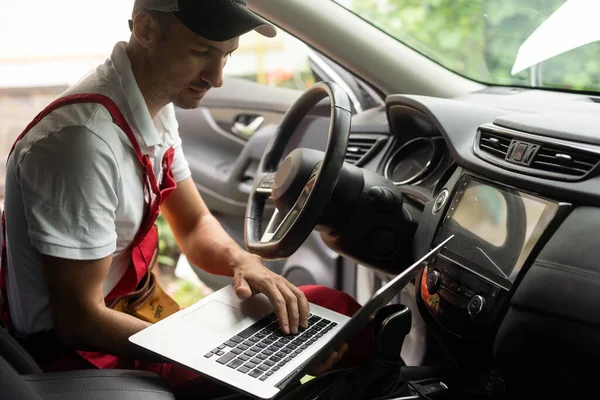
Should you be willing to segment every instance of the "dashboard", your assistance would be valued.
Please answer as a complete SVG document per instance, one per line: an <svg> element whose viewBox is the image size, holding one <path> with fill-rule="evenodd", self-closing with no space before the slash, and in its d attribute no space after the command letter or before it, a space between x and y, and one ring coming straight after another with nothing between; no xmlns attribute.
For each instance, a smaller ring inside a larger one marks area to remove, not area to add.
<svg viewBox="0 0 600 400"><path fill-rule="evenodd" d="M407 195L405 201L408 213L419 222L412 246L414 260L451 235L456 236L432 263L426 266L415 283L418 309L429 331L456 367L478 375L487 391L512 390L555 379L574 383L590 377L590 372L579 366L583 360L600 354L600 270L597 234L600 226L600 99L586 95L514 88L495 87L454 99L404 95L389 96L384 107L354 116L352 133L356 135L383 134L382 115L386 116L387 140L357 162L364 168L373 170L399 185L412 187L420 196Z"/></svg>

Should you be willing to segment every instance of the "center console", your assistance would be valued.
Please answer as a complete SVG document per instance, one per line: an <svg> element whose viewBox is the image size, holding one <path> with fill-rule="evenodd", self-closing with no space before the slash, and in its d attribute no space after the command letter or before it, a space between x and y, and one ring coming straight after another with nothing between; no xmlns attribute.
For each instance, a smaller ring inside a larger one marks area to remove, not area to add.
<svg viewBox="0 0 600 400"><path fill-rule="evenodd" d="M450 236L455 236L432 263L425 268L418 286L418 294L429 313L444 329L460 337L467 338L480 336L481 331L490 327L508 299L512 288L531 255L537 252L545 234L559 212L561 207L559 203L519 190L498 184L458 169L439 192L432 205L425 210L429 224L435 223L437 228L429 239L429 247L435 246Z"/></svg>

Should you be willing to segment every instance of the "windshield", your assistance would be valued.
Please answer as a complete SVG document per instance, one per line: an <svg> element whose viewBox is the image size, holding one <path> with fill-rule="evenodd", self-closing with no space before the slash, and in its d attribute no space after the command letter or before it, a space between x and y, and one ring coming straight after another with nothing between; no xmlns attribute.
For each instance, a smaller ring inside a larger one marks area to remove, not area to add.
<svg viewBox="0 0 600 400"><path fill-rule="evenodd" d="M600 30L593 20L592 8L597 11L600 0L569 0L566 5L564 0L333 0L400 41L445 67L468 78L488 84L554 88L582 91L600 91Z"/></svg>

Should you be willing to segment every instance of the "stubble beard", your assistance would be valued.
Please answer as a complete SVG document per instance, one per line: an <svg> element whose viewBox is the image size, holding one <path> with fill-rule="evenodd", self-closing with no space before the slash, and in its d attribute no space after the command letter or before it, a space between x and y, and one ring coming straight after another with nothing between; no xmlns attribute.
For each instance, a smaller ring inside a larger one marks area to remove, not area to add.
<svg viewBox="0 0 600 400"><path fill-rule="evenodd" d="M192 99L185 99L183 94L184 93L180 92L172 98L172 103L177 107L186 110L190 110L195 109L199 107L203 98L204 97Z"/></svg>
<svg viewBox="0 0 600 400"><path fill-rule="evenodd" d="M173 103L176 107L187 110L195 109L199 107L202 100L204 96L197 98L186 98L185 93L186 88L176 93L174 93L168 89L170 86L167 80L164 80L155 84L152 90L156 98L168 99L170 103Z"/></svg>

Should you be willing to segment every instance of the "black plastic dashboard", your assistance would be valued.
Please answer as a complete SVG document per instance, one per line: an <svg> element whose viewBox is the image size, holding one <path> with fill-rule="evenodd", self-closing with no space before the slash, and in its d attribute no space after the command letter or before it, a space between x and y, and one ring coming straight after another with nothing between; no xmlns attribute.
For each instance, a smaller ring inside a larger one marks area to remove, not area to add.
<svg viewBox="0 0 600 400"><path fill-rule="evenodd" d="M566 94L538 91L525 92L503 95L479 93L457 99L445 99L417 96L390 96L387 100L388 117L393 131L397 133L400 128L396 126L397 115L406 109L424 114L439 131L445 140L455 163L471 171L482 174L491 179L515 186L526 187L530 190L551 197L558 197L565 201L600 205L600 176L591 177L583 181L565 183L561 181L542 179L525 174L515 173L491 164L477 157L473 151L475 136L479 127L484 124L494 123L543 137L551 136L570 141L592 145L600 145L600 134L596 134L600 123L600 103L584 101L586 97Z"/></svg>
<svg viewBox="0 0 600 400"><path fill-rule="evenodd" d="M554 393L576 387L592 377L581 361L600 356L600 263L600 248L597 244L597 233L600 229L600 104L599 98L571 93L499 87L453 99L403 95L388 96L385 111L392 140L364 166L385 175L389 164L398 149L417 138L441 138L443 145L434 169L423 179L407 182L431 193L432 200L419 213L420 223L413 242L413 255L416 260L436 244L436 235L443 235L463 193L460 186L475 182L487 198L493 191L505 204L495 214L506 229L503 247L487 246L497 252L489 264L499 269L505 268L506 275L499 279L490 274L470 257L449 257L425 269L416 286L419 309L429 328L459 368L483 374L482 383L508 393L518 393L543 387ZM381 130L383 107L355 117L354 131ZM531 209L544 218L531 222ZM489 237L490 225L478 235ZM428 286L437 298L432 304ZM516 248L527 247L527 252L512 251ZM471 235L474 245L482 241ZM463 207L478 207L472 202ZM468 253L468 247L464 246L461 253ZM439 202L442 192L446 192L445 198ZM434 269L440 275L429 276ZM536 240L529 240L532 230Z"/></svg>

